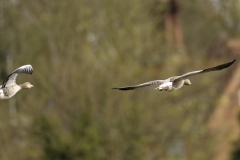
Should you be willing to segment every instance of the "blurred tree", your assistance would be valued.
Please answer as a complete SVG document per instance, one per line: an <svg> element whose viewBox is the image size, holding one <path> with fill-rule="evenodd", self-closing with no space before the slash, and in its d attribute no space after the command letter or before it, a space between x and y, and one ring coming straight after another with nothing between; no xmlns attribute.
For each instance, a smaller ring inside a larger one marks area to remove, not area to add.
<svg viewBox="0 0 240 160"><path fill-rule="evenodd" d="M179 9L180 7L179 2L176 0L169 0L168 6L168 10L166 18L166 24L167 40L173 44L177 46L181 46L183 45L182 36L182 31L180 21L180 17L179 13L180 9Z"/></svg>
<svg viewBox="0 0 240 160"><path fill-rule="evenodd" d="M238 160L240 157L240 147L239 138L234 144L234 150L232 151L231 160ZM238 114L238 122L240 122L240 114ZM239 104L240 106L240 103Z"/></svg>
<svg viewBox="0 0 240 160"><path fill-rule="evenodd" d="M114 86L139 83L146 81L180 74L193 69L199 69L219 63L222 59L215 60L208 64L204 54L215 39L223 29L216 25L221 21L218 17L214 6L210 0L203 3L199 0L191 1L181 1L180 19L183 26L184 43L187 49L186 54L176 54L176 51L167 46L166 31L157 25L165 20L165 14L153 15L153 8L157 13L166 11L166 3L157 3L156 0L147 1L141 0L123 1L111 0L73 0L69 1L61 0L42 0L38 1L24 0L11 1L7 0L0 0L0 50L10 50L13 55L14 68L24 64L31 63L34 68L34 76L20 75L17 82L28 80L35 85L34 89L20 93L15 97L18 110L17 118L18 126L12 126L5 122L9 120L7 107L1 107L0 126L1 135L0 140L2 147L0 154L0 159L88 159L114 159L118 160L147 159L164 159L168 160L181 159L211 159L213 141L206 124L222 90L222 86L226 81L226 72L216 73L200 80L192 77L193 83L197 82L197 84L172 93L161 93L153 91L149 88L140 89L135 92L118 92L110 89ZM1 106L8 106L8 101L1 101ZM222 81L218 83L212 83L221 77Z"/></svg>

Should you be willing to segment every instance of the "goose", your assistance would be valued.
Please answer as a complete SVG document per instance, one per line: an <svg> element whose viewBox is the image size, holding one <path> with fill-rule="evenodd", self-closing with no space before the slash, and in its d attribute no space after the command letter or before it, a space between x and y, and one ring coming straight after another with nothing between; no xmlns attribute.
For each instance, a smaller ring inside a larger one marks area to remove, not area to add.
<svg viewBox="0 0 240 160"><path fill-rule="evenodd" d="M160 91L173 91L179 89L185 85L190 85L192 84L190 80L186 78L188 77L199 74L206 73L208 72L221 70L226 68L230 66L234 63L236 59L233 60L233 61L223 64L210 68L205 69L201 70L194 71L186 73L180 76L175 76L168 78L164 80L157 80L151 81L144 83L132 86L118 87L117 87L111 89L124 90L122 91L133 90L142 87L159 84L160 85L156 88L154 89L158 89Z"/></svg>
<svg viewBox="0 0 240 160"><path fill-rule="evenodd" d="M22 89L29 89L33 87L33 85L28 82L26 82L22 84L17 85L16 83L16 79L19 73L20 74L32 74L33 72L33 68L32 66L28 64L29 65L24 65L18 68L5 78L1 86L0 87L0 99L8 99L12 97L19 91Z"/></svg>

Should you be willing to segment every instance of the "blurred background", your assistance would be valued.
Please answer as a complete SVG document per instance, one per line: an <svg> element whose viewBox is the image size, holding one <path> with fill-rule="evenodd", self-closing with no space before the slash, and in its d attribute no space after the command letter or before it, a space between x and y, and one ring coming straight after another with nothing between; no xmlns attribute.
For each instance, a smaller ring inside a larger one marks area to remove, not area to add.
<svg viewBox="0 0 240 160"><path fill-rule="evenodd" d="M149 160L240 160L239 108L240 102L240 66L238 58L240 54L240 0L230 0L226 1L216 0L80 0L0 0L0 75L2 80L11 72L22 65L31 64L34 69L34 75L20 75L17 80L18 84L27 81L34 85L33 89L20 91L14 98L0 102L0 160L14 159L23 160L29 159L34 160ZM174 92L159 92L153 89L158 86L153 86L126 92L111 90L112 87L117 87L136 84L157 79L163 79L176 75L180 75L189 71L203 69L234 60L238 59L230 68L210 74L200 75L191 78L193 85L184 87Z"/></svg>

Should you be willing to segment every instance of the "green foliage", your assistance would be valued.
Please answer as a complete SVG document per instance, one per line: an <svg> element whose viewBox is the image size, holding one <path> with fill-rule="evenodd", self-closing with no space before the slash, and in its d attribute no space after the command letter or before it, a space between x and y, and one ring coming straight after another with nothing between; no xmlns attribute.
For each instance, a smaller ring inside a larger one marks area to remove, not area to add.
<svg viewBox="0 0 240 160"><path fill-rule="evenodd" d="M232 153L231 160L238 160L240 157L240 146L239 142L238 142L234 145L235 149Z"/></svg>
<svg viewBox="0 0 240 160"><path fill-rule="evenodd" d="M233 144L234 150L232 151L231 160L238 160L240 157L240 146L239 139L237 139ZM238 114L238 122L240 122L240 114Z"/></svg>
<svg viewBox="0 0 240 160"><path fill-rule="evenodd" d="M45 154L42 157L42 159L72 159L101 159L97 152L100 147L100 139L99 134L98 127L90 123L89 117L84 117L78 121L81 123L74 124L66 130L62 130L61 124L58 122L54 123L54 119L46 115L41 115L43 117L37 118L33 126L35 126L33 134L36 140L37 144L41 147Z"/></svg>
<svg viewBox="0 0 240 160"><path fill-rule="evenodd" d="M165 93L152 90L155 86L128 92L121 92L110 89L114 87L135 84L156 79L162 79L175 75L181 74L194 69L200 69L226 61L220 59L209 62L204 54L212 44L212 40L225 30L215 25L221 23L211 1L206 1L206 6L201 0L181 2L181 18L183 23L185 51L175 50L166 43L163 23L165 17L166 3L157 1L131 0L101 0L70 0L43 0L39 1L23 0L14 1L0 0L0 50L9 50L13 56L14 69L21 65L31 63L35 71L32 76L22 75L18 77L18 83L28 81L35 85L33 89L19 92L15 97L18 112L15 118L18 125L12 126L9 122L13 118L8 111L11 101L1 101L0 129L1 133L0 141L2 148L0 152L0 159L30 159L34 160L43 159L58 159L95 160L110 159L119 160L164 159L168 160L181 159L210 159L212 154L213 138L209 133L207 127L207 121L216 103L223 88L227 71L223 71L209 75L207 79L202 76L191 78L193 86L186 86L177 92ZM212 83L218 79L223 79L218 83Z"/></svg>

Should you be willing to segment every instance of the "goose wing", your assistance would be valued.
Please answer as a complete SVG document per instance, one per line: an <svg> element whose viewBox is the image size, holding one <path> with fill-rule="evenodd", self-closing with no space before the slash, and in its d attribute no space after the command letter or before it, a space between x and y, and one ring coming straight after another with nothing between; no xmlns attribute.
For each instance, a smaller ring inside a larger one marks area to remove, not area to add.
<svg viewBox="0 0 240 160"><path fill-rule="evenodd" d="M16 85L16 79L19 73L20 74L32 74L33 72L33 67L30 65L25 65L20 67L14 71L9 75L5 78L2 84L1 88L3 88L11 86Z"/></svg>
<svg viewBox="0 0 240 160"><path fill-rule="evenodd" d="M163 80L156 80L152 81L140 84L132 86L128 86L122 87L113 88L111 89L125 90L132 90L142 87L144 87L157 84L161 84L165 81Z"/></svg>
<svg viewBox="0 0 240 160"><path fill-rule="evenodd" d="M232 65L235 61L234 59L233 61L223 64L210 68L202 70L194 71L186 73L178 77L177 79L184 79L191 76L204 73L208 72L221 70L226 68Z"/></svg>

